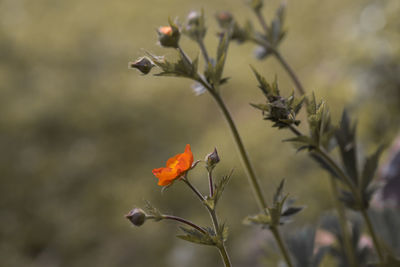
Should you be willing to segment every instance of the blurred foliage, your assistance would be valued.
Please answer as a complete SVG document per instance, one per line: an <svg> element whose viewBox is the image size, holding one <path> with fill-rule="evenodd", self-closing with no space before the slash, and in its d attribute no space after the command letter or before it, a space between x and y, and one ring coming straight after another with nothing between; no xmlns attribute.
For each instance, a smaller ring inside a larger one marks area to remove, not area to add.
<svg viewBox="0 0 400 267"><path fill-rule="evenodd" d="M256 212L256 207L247 185L226 126L212 100L206 96L195 97L188 81L141 76L127 68L127 63L144 53L142 49L158 54L165 53L156 44L158 26L167 24L167 16L184 18L190 11L204 8L208 33L205 42L211 51L216 51L216 22L212 19L216 11L228 8L240 22L253 17L242 1L171 1L17 0L0 0L0 164L1 176L0 197L0 266L220 266L218 255L212 248L192 246L174 238L178 231L173 223L146 224L139 229L133 229L123 216L132 206L143 204L142 199L148 199L162 209L206 223L206 214L197 213L200 206L182 186L177 186L162 194L150 170L160 165L171 154L190 142L196 159L201 159L216 145L222 160L216 175L221 175L236 166L231 183L219 205L231 232L228 246L236 266L259 266L268 234L245 227L240 223L245 216ZM344 104L359 115L359 128L363 142L389 140L399 131L399 20L400 2L396 0L378 1L327 1L289 1L285 24L288 31L281 49L300 76L310 93L313 88L318 98L325 96L336 122ZM247 104L259 103L261 96L248 64L251 64L270 80L277 74L281 88L294 88L287 76L273 59L261 63L251 56L252 45L233 46L229 50L225 71L232 79L222 88L258 173L262 174L265 191L271 196L283 176L287 178L288 191L296 194L307 207L293 224L286 225L284 229L295 229L306 222L315 223L321 211L332 207L326 174L304 155L296 155L289 145L281 144L282 136L259 120L259 114ZM206 179L200 171L193 171L193 182L206 191ZM273 15L279 1L268 1L265 8L267 17ZM183 39L183 43L193 58L198 54L197 48ZM166 56L173 57L167 50Z"/></svg>

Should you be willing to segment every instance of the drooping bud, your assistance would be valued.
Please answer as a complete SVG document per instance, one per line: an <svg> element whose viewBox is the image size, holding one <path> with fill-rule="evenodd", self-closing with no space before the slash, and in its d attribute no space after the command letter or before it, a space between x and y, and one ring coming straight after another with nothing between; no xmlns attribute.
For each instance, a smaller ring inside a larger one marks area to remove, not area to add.
<svg viewBox="0 0 400 267"><path fill-rule="evenodd" d="M216 147L213 152L209 153L205 158L205 161L207 165L206 168L210 171L219 163L220 159L216 149Z"/></svg>
<svg viewBox="0 0 400 267"><path fill-rule="evenodd" d="M132 210L126 215L125 216L132 224L136 226L140 226L143 225L146 220L146 214L142 209L138 208L135 208Z"/></svg>
<svg viewBox="0 0 400 267"><path fill-rule="evenodd" d="M142 57L133 62L129 62L129 67L138 69L141 73L146 74L148 74L155 65L149 58L145 57Z"/></svg>
<svg viewBox="0 0 400 267"><path fill-rule="evenodd" d="M178 27L174 24L170 22L170 26L166 26L160 27L157 31L159 38L159 42L161 46L166 47L178 48L178 45L180 37L180 32Z"/></svg>

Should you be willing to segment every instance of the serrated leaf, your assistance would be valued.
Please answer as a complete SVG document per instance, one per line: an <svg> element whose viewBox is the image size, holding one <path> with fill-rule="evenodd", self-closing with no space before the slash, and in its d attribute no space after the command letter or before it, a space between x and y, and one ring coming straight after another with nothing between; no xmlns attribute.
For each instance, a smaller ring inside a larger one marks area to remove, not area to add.
<svg viewBox="0 0 400 267"><path fill-rule="evenodd" d="M179 238L186 241L198 244L214 246L216 243L213 237L208 233L205 234L195 229L189 229L184 227L180 227L180 229L187 235L177 235L177 238Z"/></svg>
<svg viewBox="0 0 400 267"><path fill-rule="evenodd" d="M229 174L222 177L216 185L215 183L215 188L213 197L214 203L215 206L221 197L226 185L227 185L230 180L231 177L233 173L233 168Z"/></svg>
<svg viewBox="0 0 400 267"><path fill-rule="evenodd" d="M271 95L270 94L269 90L270 86L263 76L260 75L253 66L250 65L251 68L259 84L259 86L258 86L267 98Z"/></svg>

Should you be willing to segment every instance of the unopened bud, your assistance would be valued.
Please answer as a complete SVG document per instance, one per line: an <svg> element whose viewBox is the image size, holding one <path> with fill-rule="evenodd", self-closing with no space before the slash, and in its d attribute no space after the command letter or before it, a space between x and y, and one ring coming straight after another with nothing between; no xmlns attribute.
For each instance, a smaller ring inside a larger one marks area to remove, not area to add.
<svg viewBox="0 0 400 267"><path fill-rule="evenodd" d="M130 68L135 68L137 69L144 74L148 74L155 65L149 58L145 57L142 57L133 62L130 62L129 65Z"/></svg>
<svg viewBox="0 0 400 267"><path fill-rule="evenodd" d="M187 24L190 25L199 25L199 24L201 17L201 13L196 11L193 11L189 13L187 17Z"/></svg>
<svg viewBox="0 0 400 267"><path fill-rule="evenodd" d="M206 33L206 29L204 21L204 16L202 12L195 11L191 11L187 17L187 21L184 27L184 33L194 40L199 40L203 39Z"/></svg>
<svg viewBox="0 0 400 267"><path fill-rule="evenodd" d="M205 159L207 165L206 167L209 171L213 169L216 165L218 162L219 164L220 159L217 152L216 147L213 152L208 154Z"/></svg>
<svg viewBox="0 0 400 267"><path fill-rule="evenodd" d="M138 208L135 208L132 210L126 215L125 216L132 224L136 226L140 226L143 225L146 220L146 214L142 209Z"/></svg>
<svg viewBox="0 0 400 267"><path fill-rule="evenodd" d="M225 11L221 11L216 14L216 18L218 23L221 28L229 28L233 20L233 15L229 12Z"/></svg>
<svg viewBox="0 0 400 267"><path fill-rule="evenodd" d="M161 46L166 47L170 47L177 48L178 46L179 41L180 37L180 32L178 28L174 25L169 25L171 26L165 26L161 27L157 30L159 37L159 42Z"/></svg>

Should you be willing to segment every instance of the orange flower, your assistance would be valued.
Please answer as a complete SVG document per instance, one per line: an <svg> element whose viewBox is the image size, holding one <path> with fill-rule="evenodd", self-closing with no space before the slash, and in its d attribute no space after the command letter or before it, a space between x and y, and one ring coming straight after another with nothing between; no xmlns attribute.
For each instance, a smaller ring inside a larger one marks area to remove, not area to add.
<svg viewBox="0 0 400 267"><path fill-rule="evenodd" d="M158 168L151 171L159 180L158 185L163 186L169 185L171 183L176 179L180 177L187 171L191 168L193 161L193 155L189 144L187 144L184 153L178 154L171 158L166 162L166 167Z"/></svg>

